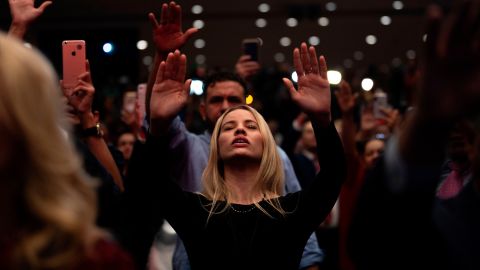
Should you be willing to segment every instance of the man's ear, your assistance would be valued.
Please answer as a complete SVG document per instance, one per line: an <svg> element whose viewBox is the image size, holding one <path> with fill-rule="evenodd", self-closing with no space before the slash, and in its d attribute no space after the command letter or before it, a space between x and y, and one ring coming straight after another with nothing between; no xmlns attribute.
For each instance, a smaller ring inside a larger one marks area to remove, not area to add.
<svg viewBox="0 0 480 270"><path fill-rule="evenodd" d="M206 111L206 106L204 101L202 101L199 106L199 111L203 120L205 121L207 120Z"/></svg>

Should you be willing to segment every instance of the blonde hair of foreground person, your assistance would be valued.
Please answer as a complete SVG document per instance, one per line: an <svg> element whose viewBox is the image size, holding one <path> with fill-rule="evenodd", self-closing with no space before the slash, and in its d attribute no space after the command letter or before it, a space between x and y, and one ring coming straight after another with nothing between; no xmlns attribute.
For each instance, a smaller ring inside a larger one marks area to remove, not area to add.
<svg viewBox="0 0 480 270"><path fill-rule="evenodd" d="M282 215L286 214L279 202L278 197L283 194L284 184L284 175L283 164L278 152L275 141L267 124L261 114L251 107L246 105L241 105L228 109L218 120L212 134L210 146L210 154L207 166L202 176L204 188L203 194L207 199L212 201L209 217L213 214L224 212L231 204L232 195L225 183L223 168L223 163L219 155L218 139L224 119L230 112L237 110L245 110L251 112L257 122L263 141L263 152L259 169L256 181L255 189L264 195L266 202ZM225 207L216 212L216 207L219 201L226 201ZM271 217L271 216L257 201L253 204L264 213Z"/></svg>
<svg viewBox="0 0 480 270"><path fill-rule="evenodd" d="M103 233L95 227L96 209L96 195L83 169L79 158L75 152L73 144L69 142L64 130L68 130L64 120L57 78L51 66L46 59L34 50L25 48L20 42L7 37L0 32L0 251L4 252L0 257L6 259L5 263L13 269L68 269L86 257L87 252Z"/></svg>

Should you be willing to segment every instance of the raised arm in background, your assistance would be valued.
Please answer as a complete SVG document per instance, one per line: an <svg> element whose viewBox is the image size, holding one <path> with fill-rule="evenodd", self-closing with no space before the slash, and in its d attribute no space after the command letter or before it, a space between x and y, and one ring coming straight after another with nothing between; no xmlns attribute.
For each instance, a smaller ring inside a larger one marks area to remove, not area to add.
<svg viewBox="0 0 480 270"><path fill-rule="evenodd" d="M477 35L478 27L478 1L464 1L450 14L445 19L439 6L433 6L428 9L428 17L429 21L425 53L426 57L423 72L423 80L413 115L408 121L405 128L400 137L400 149L402 157L408 162L415 165L437 165L442 163L444 159L444 149L450 129L460 117L471 115L478 112L480 101L480 51L478 45L479 40Z"/></svg>
<svg viewBox="0 0 480 270"><path fill-rule="evenodd" d="M339 90L335 92L339 108L342 114L342 131L340 135L342 140L346 156L347 161L347 165L350 169L347 174L351 174L351 168L357 166L360 158L359 154L356 147L356 142L355 137L357 129L354 120L354 109L356 101L356 98L352 92L350 84L343 80L340 84ZM350 175L347 178L347 183L351 179Z"/></svg>
<svg viewBox="0 0 480 270"><path fill-rule="evenodd" d="M190 28L184 32L182 30L182 11L181 6L172 1L168 4L164 3L161 10L160 21L158 21L153 13L149 13L149 18L153 28L153 39L156 49L153 66L148 80L146 98L145 102L147 117L150 112L149 105L150 107L150 98L153 86L155 82L157 73L161 62L166 60L169 53L181 48L190 38L194 34L199 30L195 28Z"/></svg>
<svg viewBox="0 0 480 270"><path fill-rule="evenodd" d="M72 89L64 89L64 94L67 98L69 102L75 109L80 119L80 123L83 130L94 127L99 123L99 116L97 111L92 112L92 104L95 91L91 77L89 64L86 60L86 69L87 71L79 76L77 85ZM99 136L88 136L84 138L86 145L90 151L100 163L108 172L112 177L116 185L120 191L124 191L123 180L120 171L113 158L103 137Z"/></svg>
<svg viewBox="0 0 480 270"><path fill-rule="evenodd" d="M8 32L8 36L13 36L19 39L23 39L27 31L30 24L43 14L44 10L50 5L52 4L52 1L45 1L37 8L34 7L34 0L9 0L9 5L12 18L12 22Z"/></svg>

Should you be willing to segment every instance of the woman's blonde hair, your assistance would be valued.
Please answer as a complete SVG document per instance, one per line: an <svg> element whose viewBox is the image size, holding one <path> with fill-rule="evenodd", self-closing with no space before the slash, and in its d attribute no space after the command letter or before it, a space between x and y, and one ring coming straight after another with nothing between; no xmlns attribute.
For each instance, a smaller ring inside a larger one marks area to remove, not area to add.
<svg viewBox="0 0 480 270"><path fill-rule="evenodd" d="M223 162L219 155L218 137L221 131L221 126L226 116L231 112L239 109L249 111L254 117L257 122L259 129L263 139L263 152L257 177L255 189L265 196L266 201L281 215L286 215L280 204L278 198L283 192L284 186L284 177L283 164L278 152L276 144L272 134L267 124L262 116L252 107L245 105L240 105L229 109L218 119L212 134L210 148L210 154L207 166L202 177L204 188L203 194L207 199L211 201L209 218L214 214L223 212L230 207L232 195L225 182ZM271 218L273 216L256 201L254 205ZM217 210L219 201L224 201L225 204L223 208Z"/></svg>
<svg viewBox="0 0 480 270"><path fill-rule="evenodd" d="M69 130L66 123L64 110L61 104L61 93L54 70L46 59L34 50L26 48L18 41L11 39L0 33L0 153L0 203L1 237L0 246L11 253L8 259L9 268L18 269L68 269L85 258L86 254L101 234L95 226L96 212L96 196L92 182L83 170L81 162L68 138Z"/></svg>

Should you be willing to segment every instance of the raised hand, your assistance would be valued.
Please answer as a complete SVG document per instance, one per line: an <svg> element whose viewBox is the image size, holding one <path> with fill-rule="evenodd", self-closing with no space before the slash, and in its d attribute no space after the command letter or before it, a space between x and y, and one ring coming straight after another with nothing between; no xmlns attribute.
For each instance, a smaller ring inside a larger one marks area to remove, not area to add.
<svg viewBox="0 0 480 270"><path fill-rule="evenodd" d="M169 53L166 61L162 61L158 70L150 101L150 108L151 130L160 132L169 125L171 120L177 115L186 104L188 100L191 80L185 81L186 71L186 56L180 53L177 49L174 53Z"/></svg>
<svg viewBox="0 0 480 270"><path fill-rule="evenodd" d="M383 115L384 116L379 119L391 130L389 131L393 131L398 122L399 118L399 112L397 109L389 108L380 108L380 110Z"/></svg>
<svg viewBox="0 0 480 270"><path fill-rule="evenodd" d="M48 6L52 4L52 1L45 1L37 8L34 7L34 0L9 0L10 11L12 16L12 23L22 23L27 25L31 22L38 18L44 11Z"/></svg>
<svg viewBox="0 0 480 270"><path fill-rule="evenodd" d="M342 81L339 86L339 90L335 92L338 104L340 109L343 114L350 114L352 113L355 106L356 101L356 97L352 92L352 90L350 84L345 81Z"/></svg>
<svg viewBox="0 0 480 270"><path fill-rule="evenodd" d="M328 125L331 120L331 99L330 86L327 77L327 67L325 59L322 55L317 59L316 53L314 47L307 48L306 43L302 43L300 49L295 48L293 52L293 57L295 69L298 76L298 90L296 90L292 82L288 78L283 78L284 83L291 95L293 101L299 105L301 109L318 122L323 125Z"/></svg>
<svg viewBox="0 0 480 270"><path fill-rule="evenodd" d="M247 81L253 76L259 72L260 68L260 64L256 61L251 60L249 55L242 55L237 61L235 68L236 72L240 77L246 81Z"/></svg>
<svg viewBox="0 0 480 270"><path fill-rule="evenodd" d="M377 126L377 120L375 117L373 112L373 108L371 104L369 104L364 107L363 107L361 111L360 128L360 132L367 135L367 136L372 134Z"/></svg>
<svg viewBox="0 0 480 270"><path fill-rule="evenodd" d="M430 115L438 120L450 120L462 115L478 111L480 98L480 52L478 31L480 30L479 18L480 6L479 1L461 1L445 19L441 9L435 5L430 7L427 14L429 22L427 36L426 57L425 62L423 86L419 97L418 108L422 114Z"/></svg>
<svg viewBox="0 0 480 270"><path fill-rule="evenodd" d="M12 24L9 30L9 34L18 38L22 39L27 29L29 24L38 18L44 11L48 6L52 4L52 1L45 1L37 8L34 7L34 0L9 0L9 5L12 18Z"/></svg>
<svg viewBox="0 0 480 270"><path fill-rule="evenodd" d="M149 12L149 18L153 28L153 38L157 51L162 54L166 54L182 47L194 33L195 33L199 30L195 28L190 28L186 31L182 33L182 15L181 6L172 1L168 4L164 3L162 6L160 18L160 22L158 22L154 14Z"/></svg>

